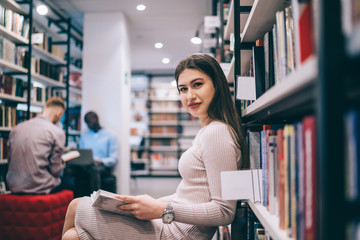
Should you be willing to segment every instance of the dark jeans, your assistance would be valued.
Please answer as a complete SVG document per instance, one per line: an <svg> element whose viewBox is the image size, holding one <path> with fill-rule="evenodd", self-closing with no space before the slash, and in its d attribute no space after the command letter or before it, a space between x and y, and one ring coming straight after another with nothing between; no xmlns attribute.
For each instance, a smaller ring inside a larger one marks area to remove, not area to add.
<svg viewBox="0 0 360 240"><path fill-rule="evenodd" d="M50 193L54 193L59 192L65 189L70 190L74 192L75 188L74 180L71 177L63 175L61 178L61 183L50 192Z"/></svg>
<svg viewBox="0 0 360 240"><path fill-rule="evenodd" d="M116 177L111 173L111 169L107 168L102 165L85 165L81 166L77 165L70 165L66 167L66 173L74 179L75 186L74 195L76 197L88 196L94 191L101 189L112 192L116 192Z"/></svg>

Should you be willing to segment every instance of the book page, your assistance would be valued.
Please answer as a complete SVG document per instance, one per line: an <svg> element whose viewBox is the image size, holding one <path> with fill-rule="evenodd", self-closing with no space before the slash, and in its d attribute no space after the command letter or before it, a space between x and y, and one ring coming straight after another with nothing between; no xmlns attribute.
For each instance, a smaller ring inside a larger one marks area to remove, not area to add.
<svg viewBox="0 0 360 240"><path fill-rule="evenodd" d="M98 191L93 193L91 196L92 206L106 211L123 214L129 216L133 216L133 215L118 209L116 208L121 205L128 204L128 202L115 198L116 194L106 191L102 190L98 190Z"/></svg>

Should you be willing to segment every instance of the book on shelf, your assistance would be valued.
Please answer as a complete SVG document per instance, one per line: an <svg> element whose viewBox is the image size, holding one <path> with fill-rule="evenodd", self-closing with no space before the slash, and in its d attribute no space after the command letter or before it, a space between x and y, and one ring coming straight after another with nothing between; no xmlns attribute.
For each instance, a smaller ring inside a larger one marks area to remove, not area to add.
<svg viewBox="0 0 360 240"><path fill-rule="evenodd" d="M248 144L250 163L250 169L260 169L260 133L258 132L250 132L250 130L247 134L248 140Z"/></svg>
<svg viewBox="0 0 360 240"><path fill-rule="evenodd" d="M304 215L304 201L305 201L304 197L305 193L304 182L305 167L304 160L304 136L303 123L299 121L296 125L296 150L295 148L296 154L296 174L295 178L297 179L295 194L296 194L296 220L297 224L296 231L296 235L297 239L305 239L305 227L304 220L305 222Z"/></svg>
<svg viewBox="0 0 360 240"><path fill-rule="evenodd" d="M10 31L16 34L25 38L26 39L28 38L29 26L29 19L18 13L11 10L0 5L0 25L4 26L7 31Z"/></svg>
<svg viewBox="0 0 360 240"><path fill-rule="evenodd" d="M254 62L253 66L254 70L253 71L255 80L256 98L258 98L264 93L265 89L265 64L264 51L264 47L262 46L254 46L252 52L253 50L253 62Z"/></svg>
<svg viewBox="0 0 360 240"><path fill-rule="evenodd" d="M130 216L134 216L131 214L123 211L117 208L119 206L126 204L128 204L128 202L122 200L114 197L117 195L114 193L100 189L96 191L95 191L90 195L92 206L94 207L102 210L111 212L125 215Z"/></svg>
<svg viewBox="0 0 360 240"><path fill-rule="evenodd" d="M264 125L264 127L263 131L260 132L260 155L261 159L262 179L262 199L263 199L262 203L266 208L268 204L267 201L268 194L267 191L267 167L267 147L266 138L267 132L266 128L268 128L269 127Z"/></svg>
<svg viewBox="0 0 360 240"><path fill-rule="evenodd" d="M313 39L313 26L312 5L311 1L303 1L301 4L299 0L298 7L298 9L294 10L299 12L297 17L299 17L298 22L294 23L299 25L298 26L299 48L300 62L301 63L302 63L306 61L310 56L314 54Z"/></svg>
<svg viewBox="0 0 360 240"><path fill-rule="evenodd" d="M267 200L268 198L268 209L271 214L275 215L276 213L276 204L277 200L276 185L276 178L277 174L276 165L277 167L276 160L277 138L275 130L268 130L267 139L267 159L268 165L267 163L268 176L267 174L268 182L267 180L268 195Z"/></svg>
<svg viewBox="0 0 360 240"><path fill-rule="evenodd" d="M342 0L341 3L342 15L341 13L342 21L342 30L345 36L346 48L345 48L347 52L350 56L358 55L360 51L360 46L359 42L360 36L360 4L358 0Z"/></svg>
<svg viewBox="0 0 360 240"><path fill-rule="evenodd" d="M256 87L255 78L253 77L238 77L236 80L237 82L236 99L243 100L256 100Z"/></svg>
<svg viewBox="0 0 360 240"><path fill-rule="evenodd" d="M273 39L273 35L272 31L265 33L264 38L264 65L265 69L264 84L264 91L266 91L272 87L275 83L274 66L274 54Z"/></svg>
<svg viewBox="0 0 360 240"><path fill-rule="evenodd" d="M317 199L316 178L316 142L315 116L309 116L304 118L303 122L304 132L304 136L305 170L305 197L304 195L305 203L305 238L311 240L316 239L317 235L316 230L317 226L316 217L315 213L317 208L316 203Z"/></svg>
<svg viewBox="0 0 360 240"><path fill-rule="evenodd" d="M293 124L279 125L263 125L263 130L258 133L260 140L254 138L257 134L252 133L252 137L248 136L249 146L256 145L258 140L260 141L259 148L253 147L249 147L250 155L260 154L260 163L262 171L259 177L262 187L261 204L268 210L271 215L276 215L279 219L279 227L287 232L289 237L299 239L303 239L307 236L311 237L317 235L313 232L316 215L314 208L316 203L313 198L316 196L314 173L315 169L315 156L316 152L315 145L315 121L313 116L308 116L303 119ZM245 191L239 187L233 186L228 192ZM313 220L307 219L309 224L307 234L305 228L306 225L305 220L306 215ZM231 180L238 183L246 180L234 179ZM251 182L249 179L247 183L249 186ZM237 197L238 193L231 193ZM225 190L230 187L224 186ZM227 183L231 185L231 181ZM256 153L251 152L256 150Z"/></svg>
<svg viewBox="0 0 360 240"><path fill-rule="evenodd" d="M262 169L250 169L252 170L226 171L221 172L221 180L222 198L225 200L250 200L255 203L263 203L262 194Z"/></svg>
<svg viewBox="0 0 360 240"><path fill-rule="evenodd" d="M346 175L345 173L346 179L346 198L351 201L355 201L355 200L359 199L360 177L360 153L359 155L360 147L360 143L359 139L360 131L360 124L359 111L355 110L356 109L352 109L345 113L344 118L344 123L345 132L344 136L345 142L344 141L345 151L345 160L346 164L345 167Z"/></svg>

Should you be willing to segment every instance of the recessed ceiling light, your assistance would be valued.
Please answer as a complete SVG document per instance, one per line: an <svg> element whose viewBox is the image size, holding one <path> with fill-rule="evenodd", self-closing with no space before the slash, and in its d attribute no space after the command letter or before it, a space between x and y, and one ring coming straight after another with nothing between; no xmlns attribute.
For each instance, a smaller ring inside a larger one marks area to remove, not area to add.
<svg viewBox="0 0 360 240"><path fill-rule="evenodd" d="M201 38L197 37L193 37L192 39L191 37L191 42L194 44L201 44L202 42Z"/></svg>
<svg viewBox="0 0 360 240"><path fill-rule="evenodd" d="M170 61L170 59L168 58L163 58L162 61L163 64L168 64Z"/></svg>
<svg viewBox="0 0 360 240"><path fill-rule="evenodd" d="M163 46L164 45L160 42L156 42L158 43L155 43L154 47L155 45L155 48L162 48Z"/></svg>
<svg viewBox="0 0 360 240"><path fill-rule="evenodd" d="M138 5L137 5L136 9L137 7L137 10L142 11L146 9L146 6L142 4Z"/></svg>
<svg viewBox="0 0 360 240"><path fill-rule="evenodd" d="M43 4L40 5L36 8L37 12L41 15L46 15L48 13L48 9L47 6L46 6Z"/></svg>

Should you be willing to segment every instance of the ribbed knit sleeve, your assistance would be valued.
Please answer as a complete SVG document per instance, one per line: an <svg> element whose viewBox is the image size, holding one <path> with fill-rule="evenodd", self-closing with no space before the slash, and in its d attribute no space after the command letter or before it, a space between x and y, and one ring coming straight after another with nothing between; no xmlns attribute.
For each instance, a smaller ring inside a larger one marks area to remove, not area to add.
<svg viewBox="0 0 360 240"><path fill-rule="evenodd" d="M183 178L176 192L176 198L174 200L173 205L175 216L175 221L200 226L214 226L227 225L231 223L235 215L236 207L236 201L228 201L222 200L221 193L221 182L220 175L222 171L232 171L237 170L237 163L240 159L240 151L236 146L227 125L220 122L212 122L207 126L202 128L195 139L192 147L182 155L179 164L179 171Z"/></svg>

